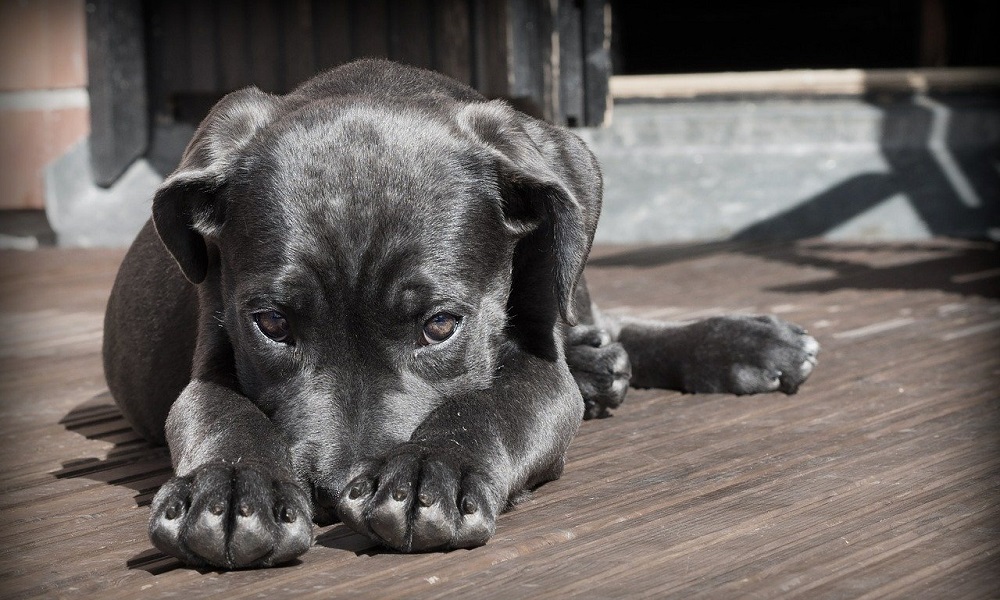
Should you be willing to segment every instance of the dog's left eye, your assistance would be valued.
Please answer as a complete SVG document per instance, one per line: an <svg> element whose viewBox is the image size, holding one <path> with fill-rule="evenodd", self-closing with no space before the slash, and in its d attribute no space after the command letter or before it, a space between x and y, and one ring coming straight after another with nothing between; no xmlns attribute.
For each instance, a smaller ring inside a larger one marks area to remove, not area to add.
<svg viewBox="0 0 1000 600"><path fill-rule="evenodd" d="M443 342L452 336L456 330L462 318L447 312L442 312L434 315L426 321L423 327L423 336L422 345L434 345Z"/></svg>
<svg viewBox="0 0 1000 600"><path fill-rule="evenodd" d="M284 343L291 343L291 335L290 326L285 316L280 312L272 310L254 313L253 318L259 330L266 336L272 340Z"/></svg>

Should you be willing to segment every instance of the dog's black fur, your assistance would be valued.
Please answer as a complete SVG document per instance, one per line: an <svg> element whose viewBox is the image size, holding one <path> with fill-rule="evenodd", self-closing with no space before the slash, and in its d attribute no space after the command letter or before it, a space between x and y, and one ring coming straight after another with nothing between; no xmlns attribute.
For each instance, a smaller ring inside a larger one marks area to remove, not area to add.
<svg viewBox="0 0 1000 600"><path fill-rule="evenodd" d="M817 344L799 328L771 317L723 317L687 324L610 319L591 306L581 275L600 212L602 185L598 162L576 136L521 114L441 75L380 61L359 61L324 73L283 97L250 88L230 94L214 108L195 134L177 170L166 179L154 197L152 222L143 229L123 262L106 313L104 359L109 388L131 424L149 440L169 444L176 474L154 497L149 532L156 547L191 564L230 568L279 564L303 553L312 544L312 523L337 520L393 549L415 551L477 546L489 540L498 514L522 493L562 474L565 452L583 416L600 416L621 403L628 384L674 388L689 392L795 392L814 366Z"/></svg>

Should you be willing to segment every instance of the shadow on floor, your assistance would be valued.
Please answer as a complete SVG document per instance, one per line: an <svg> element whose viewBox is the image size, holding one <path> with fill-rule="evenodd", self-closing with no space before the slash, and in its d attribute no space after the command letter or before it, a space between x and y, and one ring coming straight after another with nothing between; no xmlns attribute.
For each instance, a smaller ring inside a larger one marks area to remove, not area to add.
<svg viewBox="0 0 1000 600"><path fill-rule="evenodd" d="M915 246L891 243L859 245L853 255L845 245L831 246L802 240L819 239L893 200L902 199L930 235L994 240L1000 233L1000 139L996 134L997 98L980 94L931 96L920 94L911 96L865 99L882 114L879 148L886 168L859 173L799 202L784 211L739 230L727 241L641 248L590 260L590 267L621 266L646 267L726 253L750 255L784 263L832 271L832 276L820 281L773 288L782 292L823 292L837 289L894 290L934 289L966 296L1000 297L1000 253L993 242ZM859 253L896 254L890 260L867 263ZM906 217L902 213L891 211L881 219Z"/></svg>
<svg viewBox="0 0 1000 600"><path fill-rule="evenodd" d="M392 551L380 546L368 538L355 532L342 523L337 523L316 536L315 544L327 548L350 551L358 555L372 556L377 554L392 553Z"/></svg>
<svg viewBox="0 0 1000 600"><path fill-rule="evenodd" d="M588 268L632 266L642 268L649 268L676 262L729 253L754 256L766 260L829 271L832 275L816 281L768 288L766 290L786 293L827 292L842 289L875 290L938 290L965 296L977 296L993 299L1000 298L1000 246L991 242L975 243L971 242L930 244L848 244L813 241L797 241L788 243L765 242L755 244L726 242L717 242L680 246L671 245L646 247L598 257L589 261Z"/></svg>
<svg viewBox="0 0 1000 600"><path fill-rule="evenodd" d="M64 461L61 469L50 473L57 478L85 478L127 488L137 492L134 496L137 508L148 506L156 492L172 475L172 466L167 448L151 445L139 436L127 423L108 392L103 392L73 409L58 422L68 430L92 440L98 440L114 444L103 459L94 457ZM316 544L325 547L349 551L359 555L369 555L384 551L370 540L352 531L342 524L337 524L316 535ZM184 567L183 563L151 547L126 561L126 568L143 570L155 575ZM210 569L198 570L204 574L216 572ZM300 561L294 561L285 566L295 566Z"/></svg>
<svg viewBox="0 0 1000 600"><path fill-rule="evenodd" d="M130 489L136 492L134 496L137 507L148 506L159 487L169 479L173 470L166 447L153 446L140 437L127 423L108 392L104 392L77 406L59 421L67 430L91 439L112 443L112 447L103 458L93 457L64 461L61 469L50 473L57 478L84 478ZM127 568L144 570L155 575L183 567L182 562L151 548L125 561Z"/></svg>
<svg viewBox="0 0 1000 600"><path fill-rule="evenodd" d="M803 239L822 236L894 198L902 198L931 235L983 238L995 235L1000 225L1000 173L996 168L1000 155L996 135L990 132L994 127L998 105L995 98L973 95L936 97L917 94L911 97L884 102L872 97L867 101L882 114L879 146L888 170L862 173L844 180L782 212L737 232L732 239L739 241Z"/></svg>
<svg viewBox="0 0 1000 600"><path fill-rule="evenodd" d="M71 410L60 422L66 429L90 439L113 443L112 447L103 458L92 457L65 461L61 469L51 474L57 478L85 478L131 489L136 492L135 499L137 506L148 506L157 489L170 477L172 469L167 448L150 445L136 433L125 420L108 392L103 392Z"/></svg>

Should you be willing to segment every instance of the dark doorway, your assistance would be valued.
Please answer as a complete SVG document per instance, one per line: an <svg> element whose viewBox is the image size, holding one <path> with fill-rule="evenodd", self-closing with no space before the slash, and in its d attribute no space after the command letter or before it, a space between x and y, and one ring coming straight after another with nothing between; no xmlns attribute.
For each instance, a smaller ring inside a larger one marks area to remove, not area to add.
<svg viewBox="0 0 1000 600"><path fill-rule="evenodd" d="M923 66L994 66L1000 63L1000 48L994 28L1000 20L1000 4L992 0L848 0L809 2L794 0L774 0L755 2L740 0L703 0L699 2L665 2L618 0L612 3L615 21L615 74L677 73L795 69L876 68L909 68Z"/></svg>

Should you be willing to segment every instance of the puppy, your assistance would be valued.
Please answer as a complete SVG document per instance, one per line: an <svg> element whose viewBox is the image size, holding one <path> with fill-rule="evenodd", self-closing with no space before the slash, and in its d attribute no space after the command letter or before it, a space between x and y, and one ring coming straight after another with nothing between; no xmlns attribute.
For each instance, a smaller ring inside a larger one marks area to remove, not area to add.
<svg viewBox="0 0 1000 600"><path fill-rule="evenodd" d="M149 533L155 547L192 565L234 568L276 565L303 554L312 543L312 524L340 520L356 531L400 552L481 546L493 535L497 516L519 495L561 475L566 450L583 416L600 416L621 403L629 383L695 392L795 392L813 368L818 345L799 328L772 317L724 317L686 324L611 319L592 307L581 275L600 213L602 186L599 164L580 139L436 73L368 59L323 73L283 97L250 88L225 96L199 126L179 165L154 195L152 216L123 261L107 307L103 356L109 388L128 421L151 442L168 443L176 472L153 499Z"/></svg>

